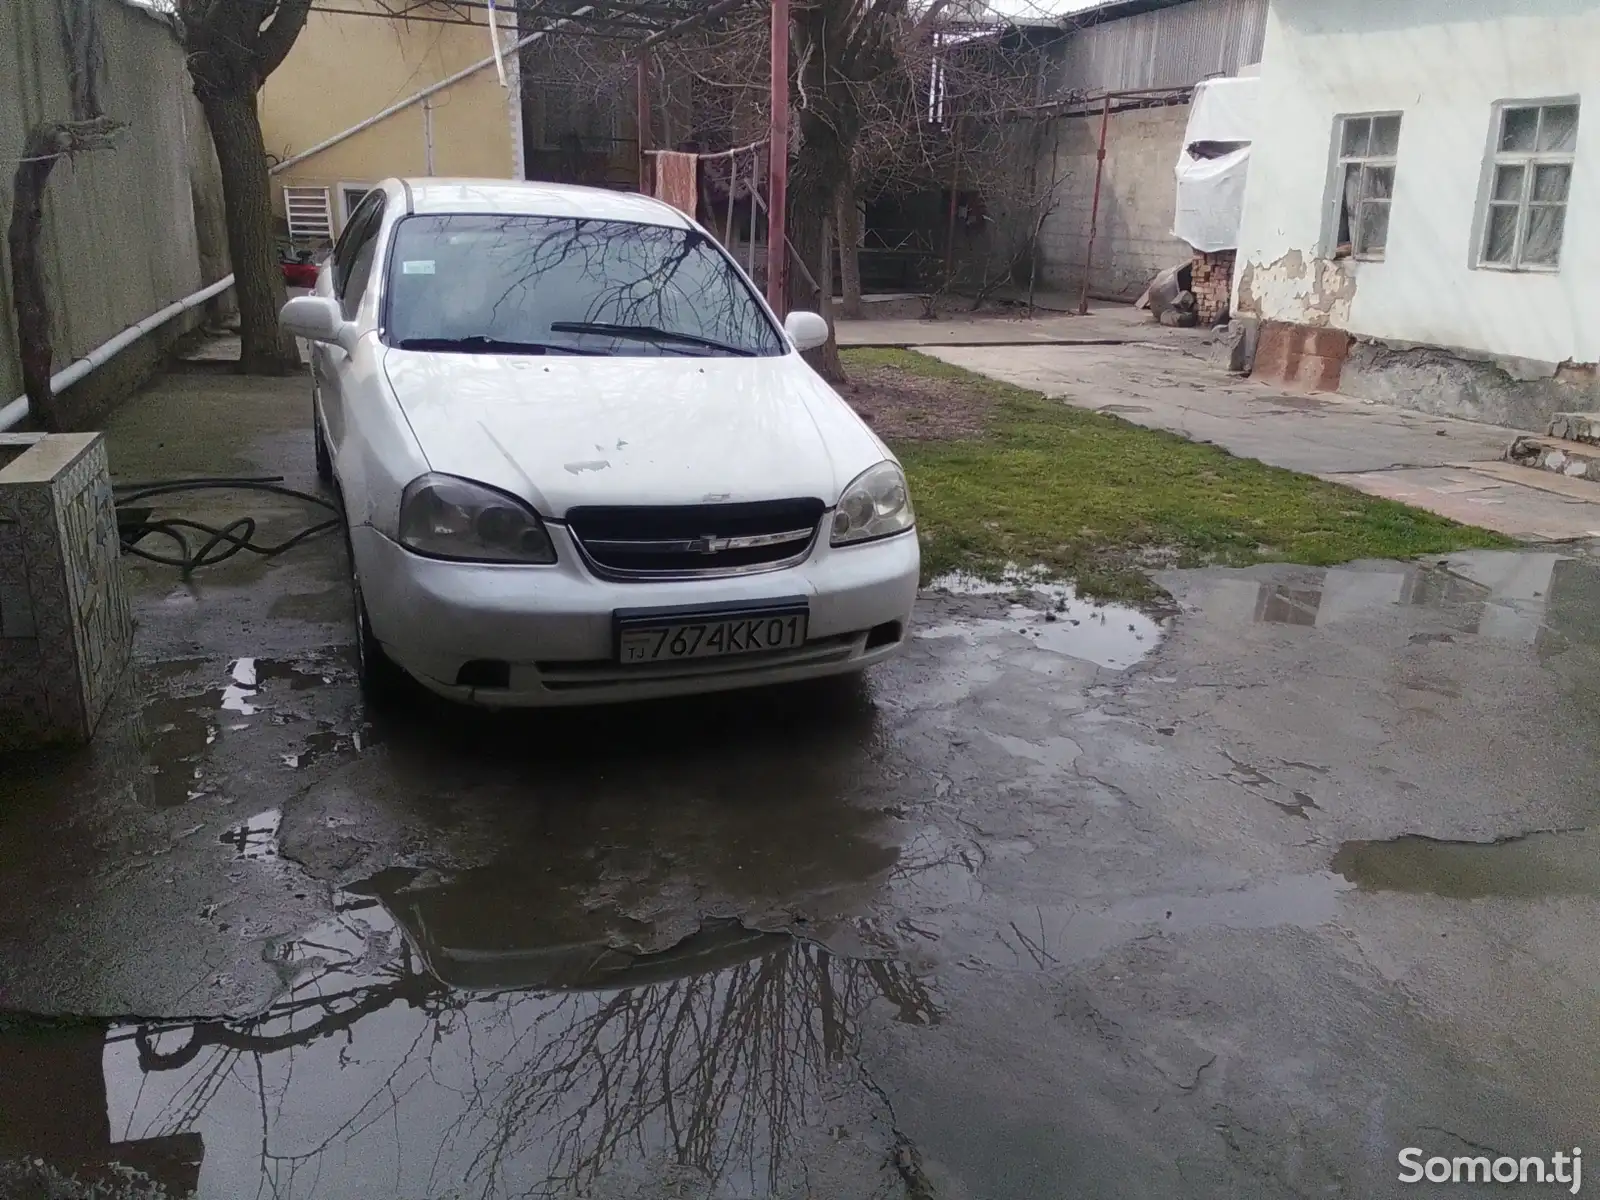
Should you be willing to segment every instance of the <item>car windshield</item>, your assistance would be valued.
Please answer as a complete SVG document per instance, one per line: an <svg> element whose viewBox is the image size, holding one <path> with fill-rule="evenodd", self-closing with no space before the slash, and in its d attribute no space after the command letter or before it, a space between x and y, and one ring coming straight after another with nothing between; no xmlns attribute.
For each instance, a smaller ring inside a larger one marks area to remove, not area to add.
<svg viewBox="0 0 1600 1200"><path fill-rule="evenodd" d="M773 324L727 256L698 231L620 221L495 214L412 215L398 223L390 259L386 339L396 347L465 353L551 353L674 356L777 355L786 349Z"/></svg>

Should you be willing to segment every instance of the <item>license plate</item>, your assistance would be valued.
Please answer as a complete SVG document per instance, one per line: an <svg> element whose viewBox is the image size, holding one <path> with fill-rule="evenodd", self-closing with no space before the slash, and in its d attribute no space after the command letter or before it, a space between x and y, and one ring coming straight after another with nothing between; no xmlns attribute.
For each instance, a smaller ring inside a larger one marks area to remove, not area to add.
<svg viewBox="0 0 1600 1200"><path fill-rule="evenodd" d="M715 608L689 612L618 614L617 659L624 665L634 665L711 658L794 649L805 644L809 612L803 603L787 602L751 610L747 604L736 609Z"/></svg>

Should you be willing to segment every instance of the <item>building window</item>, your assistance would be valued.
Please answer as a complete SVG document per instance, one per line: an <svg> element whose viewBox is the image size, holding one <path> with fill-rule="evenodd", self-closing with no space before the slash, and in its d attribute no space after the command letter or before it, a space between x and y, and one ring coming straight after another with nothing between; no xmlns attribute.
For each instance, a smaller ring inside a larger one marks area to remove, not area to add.
<svg viewBox="0 0 1600 1200"><path fill-rule="evenodd" d="M1478 259L1481 267L1516 270L1554 270L1558 269L1578 128L1579 104L1559 102L1543 104L1506 104L1497 108L1489 186Z"/></svg>
<svg viewBox="0 0 1600 1200"><path fill-rule="evenodd" d="M372 187L363 183L340 183L338 189L341 212L340 228L346 225Z"/></svg>
<svg viewBox="0 0 1600 1200"><path fill-rule="evenodd" d="M1358 259L1381 260L1385 253L1394 185L1401 116L1393 113L1353 115L1340 118L1337 181L1339 189L1335 257L1353 256Z"/></svg>

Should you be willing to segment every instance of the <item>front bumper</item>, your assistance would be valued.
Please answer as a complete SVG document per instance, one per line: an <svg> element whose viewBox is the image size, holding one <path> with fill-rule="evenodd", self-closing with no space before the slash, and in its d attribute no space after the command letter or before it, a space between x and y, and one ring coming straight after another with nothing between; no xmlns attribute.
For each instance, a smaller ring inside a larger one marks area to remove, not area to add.
<svg viewBox="0 0 1600 1200"><path fill-rule="evenodd" d="M559 561L550 567L450 562L414 555L367 525L351 530L352 547L372 630L391 658L428 689L451 699L499 708L607 703L741 688L857 671L897 652L906 636L918 586L920 557L915 531L861 546L834 548L823 542L803 563L782 570L725 578L662 582L609 582L589 574L563 525L549 525ZM612 659L614 610L766 601L804 596L810 611L806 645L795 650L646 667L621 667ZM462 665L482 659L509 662L509 688L476 688L455 683ZM882 630L895 623L900 637L885 644Z"/></svg>

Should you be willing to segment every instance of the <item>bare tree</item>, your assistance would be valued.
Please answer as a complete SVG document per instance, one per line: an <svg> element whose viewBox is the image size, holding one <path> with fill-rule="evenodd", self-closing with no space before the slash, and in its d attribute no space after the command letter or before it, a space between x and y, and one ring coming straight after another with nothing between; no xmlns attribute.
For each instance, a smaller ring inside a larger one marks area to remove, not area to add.
<svg viewBox="0 0 1600 1200"><path fill-rule="evenodd" d="M13 302L24 388L32 414L52 433L63 427L51 386L53 356L49 299L43 266L39 257L45 187L54 168L62 159L73 160L79 153L112 146L125 125L103 115L97 85L103 59L96 5L92 0L62 0L59 16L62 40L68 63L71 121L43 121L29 128L13 180L12 216L7 233Z"/></svg>
<svg viewBox="0 0 1600 1200"><path fill-rule="evenodd" d="M241 371L257 374L279 374L297 362L292 340L280 334L277 315L285 299L285 287L275 260L267 154L259 119L256 96L264 80L282 63L306 23L312 0L176 0L190 74L216 148L223 187L230 254L233 266L241 329Z"/></svg>
<svg viewBox="0 0 1600 1200"><path fill-rule="evenodd" d="M51 386L52 367L51 318L43 266L39 258L45 185L53 168L60 159L70 159L83 152L111 146L123 124L100 115L88 120L43 123L29 131L13 183L13 208L8 234L13 299L25 396L34 416L52 433L63 428Z"/></svg>
<svg viewBox="0 0 1600 1200"><path fill-rule="evenodd" d="M949 253L949 267L940 280L939 293L958 291L967 297L975 310L1000 289L1014 285L1025 288L1031 308L1037 279L1040 236L1046 221L1060 207L1063 186L1071 175L1062 168L1056 151L1057 123L1015 118L997 123L990 131L990 143L977 149L967 170L982 170L982 185L969 192L979 211L968 214L966 242L958 253L953 246Z"/></svg>
<svg viewBox="0 0 1600 1200"><path fill-rule="evenodd" d="M832 242L837 244L844 313L860 313L860 205L863 201L960 187L980 195L990 218L973 226L952 269L931 280L938 292L981 289L986 295L1023 269L1044 218L1059 200L1059 178L1038 178L1036 122L1024 118L1041 85L1039 53L1010 26L968 11L956 0L795 0L791 99L794 109L788 232L794 250L789 299L792 306L831 314ZM768 125L767 15L749 10L653 49L656 145L713 150L747 143ZM571 39L556 50L553 38L536 63L524 62L528 78L600 101L629 94L627 49L619 44ZM843 376L833 340L812 361L830 379Z"/></svg>
<svg viewBox="0 0 1600 1200"><path fill-rule="evenodd" d="M941 1018L935 999L909 969L893 961L841 959L816 946L725 929L709 936L747 945L709 973L680 975L613 991L452 993L409 956L354 981L356 962L328 963L262 1016L237 1022L135 1027L116 1036L132 1039L146 1075L175 1073L174 1085L154 1086L128 1119L142 1137L190 1130L224 1088L252 1090L261 1111L260 1164L264 1195L293 1196L296 1176L318 1176L325 1156L336 1162L360 1139L382 1137L419 1087L448 1109L438 1144L425 1149L464 1195L550 1197L593 1194L617 1159L662 1157L687 1170L707 1191L775 1192L800 1152L795 1137L818 1119L851 1055L869 1005L883 1001L906 1023L929 1025ZM290 1150L293 1120L280 1133L279 1114L294 1114L317 1077L294 1071L295 1054L333 1038L355 1047L370 1084L352 1092L324 1131ZM364 1029L365 1020L387 1010L391 1039ZM461 1084L457 1064L465 1053L471 1076ZM472 1053L477 1040L497 1049L491 1057Z"/></svg>

